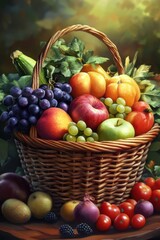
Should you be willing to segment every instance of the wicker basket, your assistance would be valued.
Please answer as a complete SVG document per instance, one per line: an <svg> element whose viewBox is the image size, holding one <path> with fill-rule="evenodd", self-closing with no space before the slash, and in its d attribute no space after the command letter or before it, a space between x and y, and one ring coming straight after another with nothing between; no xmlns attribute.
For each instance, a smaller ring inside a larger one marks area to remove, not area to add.
<svg viewBox="0 0 160 240"><path fill-rule="evenodd" d="M29 180L33 190L42 190L50 193L53 197L55 203L55 207L59 207L66 201L73 199L77 199L81 200L86 192L95 198L95 202L98 204L104 200L109 201L112 203L118 203L129 197L130 191L135 182L141 178L151 141L157 136L160 130L159 125L155 124L151 130L145 134L132 138L116 141L109 141L89 143L90 142L83 143L60 141L46 140L38 138L37 137L36 129L33 127L30 132L30 136L17 132L15 135L15 140L22 166L26 175ZM39 75L44 59L45 59L50 48L59 38L73 31L82 31L90 33L102 41L107 46L113 57L114 63L116 64L119 74L122 74L124 70L117 48L108 38L105 34L93 28L86 25L81 25L73 25L55 33L49 40L39 56L37 63L34 69L32 87L35 89L39 87Z"/></svg>

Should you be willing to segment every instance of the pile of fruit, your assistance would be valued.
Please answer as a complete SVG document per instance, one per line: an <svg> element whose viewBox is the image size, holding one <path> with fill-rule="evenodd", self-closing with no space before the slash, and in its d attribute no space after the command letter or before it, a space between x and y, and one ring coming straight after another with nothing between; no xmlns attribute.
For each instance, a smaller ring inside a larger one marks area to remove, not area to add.
<svg viewBox="0 0 160 240"><path fill-rule="evenodd" d="M125 66L126 72L125 74L119 75L110 71L110 67L106 70L100 65L109 59L100 57L94 55L93 51L85 51L84 43L75 37L68 45L62 40L57 41L52 47L49 57L45 61L40 76L40 83L39 88L33 90L31 82L31 75L36 62L19 51L14 52L11 57L16 68L23 76L8 83L5 76L2 83L3 95L1 103L1 110L3 104L3 110L0 116L0 120L4 125L4 133L11 134L15 131L20 131L27 134L32 126L36 127L39 138L55 140L61 140L75 142L88 142L124 139L143 134L149 131L152 127L154 123L159 121L159 100L156 96L157 90L157 86L153 80L152 84L146 80L144 83L138 76L134 78L126 74L129 64ZM153 99L148 102L147 93L151 90ZM10 86L9 92L6 91L7 85Z"/></svg>
<svg viewBox="0 0 160 240"><path fill-rule="evenodd" d="M24 224L29 222L38 220L41 223L53 224L58 223L59 229L59 234L64 238L71 238L88 236L94 234L107 233L113 230L116 231L124 231L128 229L139 229L145 226L147 219L156 214L160 214L160 178L156 179L149 177L145 178L144 181L136 182L131 190L129 198L119 204L111 204L105 200L97 206L91 196L85 194L83 201L75 200L71 200L66 202L61 205L59 212L54 209L54 200L48 192L39 191L31 192L29 184L26 178L14 173L9 172L0 175L0 194L1 214L4 219L14 224Z"/></svg>

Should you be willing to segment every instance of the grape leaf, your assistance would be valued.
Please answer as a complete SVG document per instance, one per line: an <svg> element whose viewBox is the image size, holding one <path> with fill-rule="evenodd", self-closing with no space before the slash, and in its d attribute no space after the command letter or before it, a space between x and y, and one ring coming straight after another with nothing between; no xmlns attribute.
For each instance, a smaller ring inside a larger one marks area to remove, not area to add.
<svg viewBox="0 0 160 240"><path fill-rule="evenodd" d="M101 64L107 61L108 60L110 60L108 58L95 56L90 56L92 57L89 57L88 61L85 63L94 64Z"/></svg>

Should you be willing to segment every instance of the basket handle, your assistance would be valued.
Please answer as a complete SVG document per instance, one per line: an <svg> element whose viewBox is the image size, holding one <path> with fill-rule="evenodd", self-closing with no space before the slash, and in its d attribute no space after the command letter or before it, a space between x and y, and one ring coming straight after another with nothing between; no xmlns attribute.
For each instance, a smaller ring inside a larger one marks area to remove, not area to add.
<svg viewBox="0 0 160 240"><path fill-rule="evenodd" d="M49 50L54 43L60 38L68 33L72 32L73 31L83 31L89 33L93 35L99 39L107 46L113 57L113 59L117 68L117 70L119 74L123 74L124 72L122 61L117 48L113 42L102 32L97 30L94 28L87 25L75 24L77 25L72 25L56 32L48 41L40 54L33 71L32 83L32 87L33 89L37 89L39 86L39 77L43 62L47 55Z"/></svg>

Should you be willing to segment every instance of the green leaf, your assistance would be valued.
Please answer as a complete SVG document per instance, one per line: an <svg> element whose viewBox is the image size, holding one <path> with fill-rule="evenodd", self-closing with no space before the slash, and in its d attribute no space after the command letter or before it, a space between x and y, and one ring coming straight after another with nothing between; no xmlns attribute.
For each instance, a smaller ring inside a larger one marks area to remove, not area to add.
<svg viewBox="0 0 160 240"><path fill-rule="evenodd" d="M154 170L156 177L160 177L160 166L156 165L154 166Z"/></svg>
<svg viewBox="0 0 160 240"><path fill-rule="evenodd" d="M101 64L107 61L108 60L110 60L108 58L95 56L91 56L86 63L93 64Z"/></svg>
<svg viewBox="0 0 160 240"><path fill-rule="evenodd" d="M27 86L31 86L32 82L32 76L28 75L27 75L20 77L21 78L17 81L15 80L13 81L13 85L17 86L21 88L23 88Z"/></svg>
<svg viewBox="0 0 160 240"><path fill-rule="evenodd" d="M82 59L83 63L88 63L86 62L90 59L89 58L93 56L94 52L90 50L86 51L84 54L83 52Z"/></svg>
<svg viewBox="0 0 160 240"><path fill-rule="evenodd" d="M0 163L2 167L4 163L8 156L8 142L1 138L0 139Z"/></svg>

